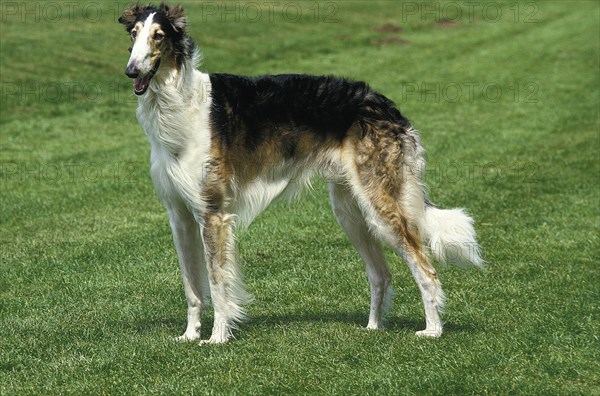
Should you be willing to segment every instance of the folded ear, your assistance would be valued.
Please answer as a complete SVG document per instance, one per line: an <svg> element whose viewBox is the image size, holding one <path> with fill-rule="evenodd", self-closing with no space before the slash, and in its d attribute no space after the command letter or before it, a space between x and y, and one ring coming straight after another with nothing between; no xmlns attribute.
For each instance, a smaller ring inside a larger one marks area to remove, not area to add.
<svg viewBox="0 0 600 396"><path fill-rule="evenodd" d="M185 30L186 24L186 17L182 5L170 6L164 3L160 3L159 10L161 10L174 27L176 31L180 32Z"/></svg>
<svg viewBox="0 0 600 396"><path fill-rule="evenodd" d="M131 32L134 26L138 16L142 14L147 10L149 6L142 6L138 3L139 4L133 4L123 12L122 16L118 20L119 23L123 24L128 32Z"/></svg>

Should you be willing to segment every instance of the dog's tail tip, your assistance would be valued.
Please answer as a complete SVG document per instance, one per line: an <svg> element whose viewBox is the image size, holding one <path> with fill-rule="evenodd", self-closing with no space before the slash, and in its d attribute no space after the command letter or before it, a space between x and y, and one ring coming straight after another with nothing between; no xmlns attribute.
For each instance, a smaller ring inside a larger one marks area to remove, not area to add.
<svg viewBox="0 0 600 396"><path fill-rule="evenodd" d="M474 220L462 209L440 209L427 204L425 212L424 233L429 246L429 250L434 258L441 263L445 263L457 265L463 267L472 265L481 269L484 265L484 261L481 257L481 250L476 238L476 234L473 226Z"/></svg>

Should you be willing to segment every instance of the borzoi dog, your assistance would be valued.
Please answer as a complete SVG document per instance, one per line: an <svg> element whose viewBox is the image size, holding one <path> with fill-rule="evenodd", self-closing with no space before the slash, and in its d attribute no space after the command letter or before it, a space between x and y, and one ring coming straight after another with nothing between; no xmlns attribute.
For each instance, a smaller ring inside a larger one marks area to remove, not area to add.
<svg viewBox="0 0 600 396"><path fill-rule="evenodd" d="M232 335L232 331L245 315L244 304L248 299L236 260L234 225L247 225L277 197L283 194L296 194L317 173L327 180L332 207L337 220L364 261L371 291L371 300L368 329L380 329L392 295L391 276L382 248L382 242L404 258L421 292L426 318L426 328L416 334L436 338L442 334L442 324L439 313L443 307L444 295L430 256L441 262L482 264L471 218L462 209L444 210L435 207L427 200L422 179L425 165L419 134L388 98L372 90L367 84L339 78L304 75L276 75L254 78L225 74L206 74L196 70L200 52L186 33L186 17L181 6L142 6L138 4L126 9L119 19L130 35L133 43L125 74L133 80L134 93L139 97L137 117L151 144L151 175L157 192L168 212L188 306L186 331L178 340L200 339L201 314L210 296L214 309L214 326L207 343L225 343Z"/></svg>

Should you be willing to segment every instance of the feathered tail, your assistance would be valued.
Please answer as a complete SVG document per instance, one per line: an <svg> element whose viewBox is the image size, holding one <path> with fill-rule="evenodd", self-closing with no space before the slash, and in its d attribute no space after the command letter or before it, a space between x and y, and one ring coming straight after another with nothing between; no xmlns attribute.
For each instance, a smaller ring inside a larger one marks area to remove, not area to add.
<svg viewBox="0 0 600 396"><path fill-rule="evenodd" d="M431 253L436 260L442 263L448 263L460 266L474 265L478 267L482 267L484 263L480 255L480 248L476 239L476 234L473 226L474 220L462 209L440 209L427 204L425 210L424 234Z"/></svg>

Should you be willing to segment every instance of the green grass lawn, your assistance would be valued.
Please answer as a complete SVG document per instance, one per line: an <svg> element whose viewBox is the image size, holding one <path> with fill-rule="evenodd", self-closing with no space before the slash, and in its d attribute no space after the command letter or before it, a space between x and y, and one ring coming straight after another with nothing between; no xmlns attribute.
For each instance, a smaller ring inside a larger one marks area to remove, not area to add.
<svg viewBox="0 0 600 396"><path fill-rule="evenodd" d="M186 306L166 214L154 193L148 170L149 145L135 118L131 82L123 73L128 56L129 39L116 20L126 3L44 2L0 2L1 151L0 156L0 394L474 394L600 394L599 252L600 198L599 84L600 6L595 1L525 2L278 2L185 2L191 34L205 52L201 70L255 75L273 73L335 74L365 81L395 101L421 133L429 164L427 179L433 201L443 207L465 206L474 217L488 267L483 271L438 267L448 298L445 336L435 340L415 338L414 333L425 326L420 297L405 265L390 254L397 294L385 331L366 332L369 300L368 286L361 261L335 222L321 181L296 204L276 203L237 239L249 291L255 296L247 321L232 342L220 347L173 342L185 329ZM209 337L212 311L206 312L202 336Z"/></svg>

